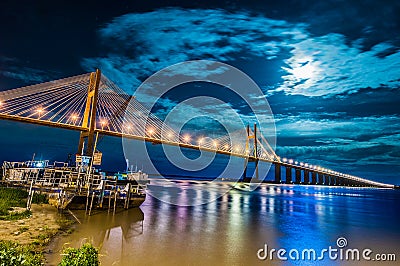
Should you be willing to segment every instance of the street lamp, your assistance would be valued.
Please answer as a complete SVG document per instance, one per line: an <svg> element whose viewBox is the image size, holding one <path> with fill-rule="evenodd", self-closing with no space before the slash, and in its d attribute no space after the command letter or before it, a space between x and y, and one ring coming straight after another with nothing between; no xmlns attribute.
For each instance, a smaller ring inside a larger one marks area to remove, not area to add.
<svg viewBox="0 0 400 266"><path fill-rule="evenodd" d="M71 119L72 119L74 125L75 125L78 118L79 118L76 114L72 114L74 115L71 115Z"/></svg>
<svg viewBox="0 0 400 266"><path fill-rule="evenodd" d="M154 129L153 128L149 128L147 131L147 132L150 136L154 134Z"/></svg>
<svg viewBox="0 0 400 266"><path fill-rule="evenodd" d="M40 107L39 108L38 107L36 111L38 114L38 115L39 120L41 116L44 111L44 109Z"/></svg>
<svg viewBox="0 0 400 266"><path fill-rule="evenodd" d="M185 134L183 137L184 142L189 143L191 139L191 138L189 134Z"/></svg>
<svg viewBox="0 0 400 266"><path fill-rule="evenodd" d="M218 146L218 141L214 140L213 139L213 144L216 149Z"/></svg>
<svg viewBox="0 0 400 266"><path fill-rule="evenodd" d="M101 130L103 130L104 126L108 125L107 124L107 121L103 119L103 120L100 121L101 126Z"/></svg>

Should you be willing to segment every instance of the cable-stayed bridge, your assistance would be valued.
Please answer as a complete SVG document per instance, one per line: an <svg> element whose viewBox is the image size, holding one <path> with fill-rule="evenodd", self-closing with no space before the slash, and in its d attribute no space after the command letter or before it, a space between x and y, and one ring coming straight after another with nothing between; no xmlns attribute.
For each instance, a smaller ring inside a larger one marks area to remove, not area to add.
<svg viewBox="0 0 400 266"><path fill-rule="evenodd" d="M254 163L255 167L254 180L258 180L258 164L263 162L272 163L275 168L275 183L324 185L339 186L352 186L394 188L394 185L377 182L298 161L279 157L256 127L247 127L245 136L233 133L217 138L201 138L194 141L190 135L182 135L174 130L153 114L133 96L127 94L98 71L91 73L0 92L0 119L24 122L72 130L81 131L77 153L92 156L95 149L95 135L100 134L176 146L244 158L246 162L244 174L244 181L251 181L246 175L247 163Z"/></svg>

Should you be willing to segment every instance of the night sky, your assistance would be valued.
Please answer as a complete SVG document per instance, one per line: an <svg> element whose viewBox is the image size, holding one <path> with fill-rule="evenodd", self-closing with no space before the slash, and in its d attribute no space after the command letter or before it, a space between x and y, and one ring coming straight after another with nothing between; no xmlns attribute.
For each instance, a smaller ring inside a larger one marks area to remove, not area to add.
<svg viewBox="0 0 400 266"><path fill-rule="evenodd" d="M255 80L267 98L275 118L277 134L277 153L283 157L292 158L379 181L400 185L400 92L400 1L234 1L143 1L118 1L108 4L86 1L2 1L0 9L0 91L89 72L99 67L104 75L131 94L147 77L167 66L187 60L203 59L220 61L237 67ZM28 160L33 154L53 160L65 160L67 153L75 153L78 133L0 120L1 139L0 160ZM119 139L105 137L101 142L101 148L107 155L104 167L119 166L124 169L124 160ZM184 95L172 95L159 110L171 108Z"/></svg>

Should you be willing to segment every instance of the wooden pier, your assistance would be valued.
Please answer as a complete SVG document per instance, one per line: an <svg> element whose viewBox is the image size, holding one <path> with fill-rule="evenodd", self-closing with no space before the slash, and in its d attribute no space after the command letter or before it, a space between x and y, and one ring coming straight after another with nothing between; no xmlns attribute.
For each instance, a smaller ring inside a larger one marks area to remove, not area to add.
<svg viewBox="0 0 400 266"><path fill-rule="evenodd" d="M51 165L46 161L30 161L26 162L3 162L2 181L3 185L14 187L22 187L28 189L31 198L34 193L46 193L49 197L49 203L60 209L84 209L90 214L93 209L104 209L115 212L117 208L122 208L126 209L140 206L145 199L146 194L145 191L147 185L147 175L140 173L127 173L125 179L120 179L116 176L107 176L103 173L98 172L95 168L70 167L65 163L55 163ZM139 178L144 175L146 178Z"/></svg>

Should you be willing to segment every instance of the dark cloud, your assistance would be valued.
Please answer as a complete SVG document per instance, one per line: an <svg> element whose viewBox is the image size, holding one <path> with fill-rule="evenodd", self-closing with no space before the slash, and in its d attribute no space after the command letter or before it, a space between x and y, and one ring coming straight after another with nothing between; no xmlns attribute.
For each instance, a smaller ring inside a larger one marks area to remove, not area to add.
<svg viewBox="0 0 400 266"><path fill-rule="evenodd" d="M332 96L345 93L355 93L361 89L382 87L395 88L399 86L398 70L400 66L400 52L389 42L378 43L368 50L363 49L357 42L349 43L346 35L331 32L315 37L309 30L312 25L304 23L294 23L283 20L273 19L243 11L231 13L225 11L208 9L192 10L169 8L146 13L128 14L116 18L98 32L107 55L103 57L87 58L82 62L83 67L89 70L99 65L107 75L125 89L132 91L147 77L160 69L179 62L196 59L212 59L227 62L233 62L240 57L244 61L259 58L276 66L275 60L281 63L275 71L282 79L264 88L269 95L281 91L288 95L323 96Z"/></svg>
<svg viewBox="0 0 400 266"><path fill-rule="evenodd" d="M51 80L56 74L55 72L42 69L39 69L25 66L24 62L22 62L16 58L12 58L3 56L0 56L0 76L16 80L22 81L23 85L39 83Z"/></svg>

